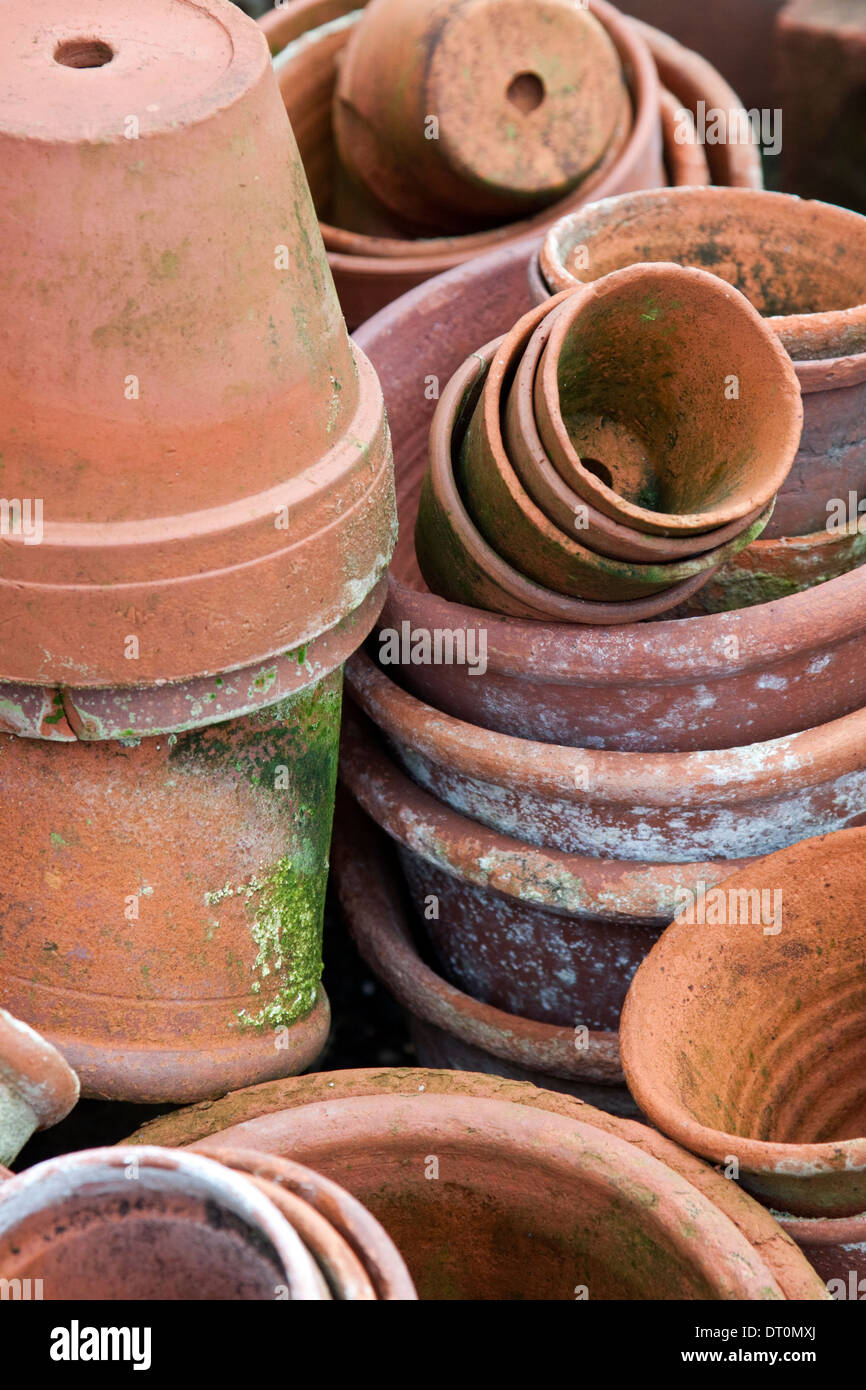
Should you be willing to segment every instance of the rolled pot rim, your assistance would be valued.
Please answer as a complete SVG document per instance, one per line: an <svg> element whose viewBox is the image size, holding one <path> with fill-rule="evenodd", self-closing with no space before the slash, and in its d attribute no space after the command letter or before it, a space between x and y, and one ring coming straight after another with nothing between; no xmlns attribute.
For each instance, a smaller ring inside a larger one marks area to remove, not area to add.
<svg viewBox="0 0 866 1390"><path fill-rule="evenodd" d="M58 1049L27 1023L0 1006L0 1085L4 1084L17 1093L33 1113L39 1129L48 1128L64 1119L77 1104L80 1093L79 1077Z"/></svg>
<svg viewBox="0 0 866 1390"><path fill-rule="evenodd" d="M552 295L571 285L594 283L594 279L582 280L565 269L564 260L580 236L575 226L609 212L628 200L652 206L653 202L694 204L700 202L711 206L714 199L728 205L745 204L744 217L753 215L748 205L784 208L799 206L819 209L839 223L848 222L853 228L865 222L866 218L854 211L820 200L763 188L710 185L681 185L661 189L633 191L596 200L562 216L547 232L538 251L537 262L541 282ZM792 357L804 393L827 388L828 381L835 380L840 385L866 378L866 352L817 358L795 358L792 351L800 339L813 336L817 329L828 343L848 326L861 326L866 334L866 306L865 302L844 309L762 316L765 323L775 331Z"/></svg>
<svg viewBox="0 0 866 1390"><path fill-rule="evenodd" d="M866 710L859 710L818 727L766 741L726 749L668 753L599 750L544 743L490 731L436 710L392 682L365 652L359 650L346 665L346 685L354 700L388 736L411 748L413 752L463 777L579 803L586 800L585 781L595 802L615 806L668 808L674 792L681 807L723 804L728 791L735 789L739 803L777 795L784 773L796 762L801 790L821 784L861 765L866 738ZM586 773L577 786L576 769Z"/></svg>

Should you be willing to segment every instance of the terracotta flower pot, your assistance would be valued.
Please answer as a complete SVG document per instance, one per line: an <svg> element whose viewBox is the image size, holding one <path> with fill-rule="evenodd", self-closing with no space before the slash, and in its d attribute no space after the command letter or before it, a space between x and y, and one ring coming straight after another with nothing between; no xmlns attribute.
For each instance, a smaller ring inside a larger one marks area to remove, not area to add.
<svg viewBox="0 0 866 1390"><path fill-rule="evenodd" d="M802 1216L850 1218L866 1211L866 1152L862 1050L866 988L866 930L862 910L862 869L866 830L860 829L803 842L745 868L722 884L713 911L726 925L710 921L697 927L681 915L665 933L636 974L622 1015L622 1057L631 1091L654 1125L716 1164L735 1155L742 1184L778 1210ZM772 934L741 923L731 906L771 892L782 899L781 930Z"/></svg>
<svg viewBox="0 0 866 1390"><path fill-rule="evenodd" d="M764 514L746 530L739 526L732 542L690 559L642 564L614 560L579 542L580 533L573 525L570 533L552 523L526 492L508 454L502 436L503 403L521 356L547 311L544 305L522 317L496 348L459 452L458 487L470 514L486 541L521 573L551 590L586 600L626 602L677 589L699 575L708 576L713 568L759 535L769 516ZM555 336L561 317L570 313L575 295L568 295L557 311L550 338ZM768 499L762 499L761 512L767 512Z"/></svg>
<svg viewBox="0 0 866 1390"><path fill-rule="evenodd" d="M0 433L4 497L39 503L43 520L39 545L24 533L4 536L0 592L0 679L81 687L144 685L210 675L259 662L318 637L351 614L386 569L394 529L390 453L379 384L347 337L301 165L261 31L236 8L205 0L192 6L153 0L143 21L133 6L109 0L93 22L94 60L82 68L78 54L80 22L60 5L35 15L19 5L7 47L7 78L0 107L0 285L5 307L0 335ZM44 375L46 342L56 344L59 368Z"/></svg>
<svg viewBox="0 0 866 1390"><path fill-rule="evenodd" d="M401 1255L378 1222L351 1194L312 1170L290 1160L252 1150L209 1146L207 1142L196 1145L197 1151L245 1175L263 1191L296 1230L317 1262L332 1296L343 1301L412 1301L418 1298Z"/></svg>
<svg viewBox="0 0 866 1390"><path fill-rule="evenodd" d="M80 1075L84 1095L151 1102L178 1101L223 1093L234 1086L302 1069L313 1062L328 1036L329 1008L321 984L321 934L338 746L342 678L339 669L301 692L257 714L166 737L85 743L0 737L6 808L3 829L3 930L0 942L0 1002L46 1034Z"/></svg>
<svg viewBox="0 0 866 1390"><path fill-rule="evenodd" d="M436 233L520 216L563 197L595 168L613 139L622 107L630 104L617 51L602 24L587 10L556 0L476 0L470 5L446 0L372 0L365 7L342 56L334 101L334 132L338 153L347 169L394 213Z"/></svg>
<svg viewBox="0 0 866 1390"><path fill-rule="evenodd" d="M776 1213L779 1223L789 1236L798 1244L813 1267L825 1282L829 1293L836 1301L862 1300L866 1291L866 1215L844 1218L809 1218L782 1216Z"/></svg>
<svg viewBox="0 0 866 1390"><path fill-rule="evenodd" d="M132 1140L139 1143L150 1133L170 1143L191 1143L207 1135L222 1147L239 1141L269 1153L298 1155L348 1187L379 1217L406 1257L422 1298L478 1299L547 1298L573 1300L580 1284L591 1299L649 1297L826 1299L824 1287L767 1212L714 1172L644 1126L605 1115L573 1099L509 1081L417 1068L326 1073L230 1096L207 1110L184 1111L154 1122ZM447 1181L417 1181L418 1154L434 1154ZM574 1209L586 1212L590 1225L574 1224ZM608 1201L615 1202L619 1218L607 1221ZM642 1258L636 1260L633 1243L639 1230Z"/></svg>
<svg viewBox="0 0 866 1390"><path fill-rule="evenodd" d="M538 617L579 624L613 624L639 621L663 612L686 600L709 577L706 568L657 594L613 602L583 600L562 594L538 584L507 562L479 531L464 503L455 475L455 467L489 367L497 353L497 342L492 342L469 357L446 385L430 428L429 463L418 502L414 536L418 567L431 588L449 599L517 617Z"/></svg>
<svg viewBox="0 0 866 1390"><path fill-rule="evenodd" d="M768 505L785 480L797 451L803 423L799 384L787 354L746 298L706 271L669 264L637 264L604 277L573 293L560 309L540 359L535 381L535 411L540 437L556 469L581 496L617 521L652 534L691 535L722 527Z"/></svg>
<svg viewBox="0 0 866 1390"><path fill-rule="evenodd" d="M667 88L662 88L660 95L660 110L662 125L663 142L668 181L671 186L701 186L712 182L704 147L699 141L693 115Z"/></svg>
<svg viewBox="0 0 866 1390"><path fill-rule="evenodd" d="M48 1128L59 1122L74 1108L79 1096L79 1079L57 1050L26 1024L0 1008L0 1165L11 1164L35 1130Z"/></svg>
<svg viewBox="0 0 866 1390"><path fill-rule="evenodd" d="M803 395L804 425L800 451L779 498L767 538L811 534L826 525L828 500L866 491L866 451L862 429L866 389L866 218L841 208L765 191L710 188L695 190L663 190L600 203L567 218L550 231L538 255L541 280L555 294L579 281L588 281L638 261L661 260L703 266L739 288L765 316L794 360Z"/></svg>
<svg viewBox="0 0 866 1390"><path fill-rule="evenodd" d="M358 341L374 362L384 383L397 464L398 509L401 527L380 628L386 633L452 631L485 634L487 670L481 681L464 665L417 664L404 654L399 660L399 680L417 695L456 717L508 734L564 744L650 752L729 747L778 737L829 722L866 705L866 568L801 593L736 613L607 629L502 618L428 593L419 572L413 540L437 385L441 396L451 390L450 377L483 340L501 335L530 304L522 251L513 248L496 252L411 293L359 330ZM806 396L807 411L819 398Z"/></svg>
<svg viewBox="0 0 866 1390"><path fill-rule="evenodd" d="M272 1202L251 1181L219 1162L183 1151L141 1146L87 1150L46 1161L0 1185L0 1265L5 1279L41 1279L40 1296L49 1301L125 1301L325 1299L331 1298L308 1248Z"/></svg>
<svg viewBox="0 0 866 1390"><path fill-rule="evenodd" d="M595 857L664 862L749 857L783 847L808 836L848 827L866 819L866 710L827 725L772 742L691 754L638 754L569 748L496 734L444 715L399 688L361 652L347 666L347 687L353 698L384 733L400 764L417 783L462 814L529 843Z"/></svg>

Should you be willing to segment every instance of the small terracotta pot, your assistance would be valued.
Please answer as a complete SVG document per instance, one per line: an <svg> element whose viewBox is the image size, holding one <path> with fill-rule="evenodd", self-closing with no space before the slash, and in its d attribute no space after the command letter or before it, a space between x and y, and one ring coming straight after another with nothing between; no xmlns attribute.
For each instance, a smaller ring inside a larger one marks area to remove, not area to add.
<svg viewBox="0 0 866 1390"><path fill-rule="evenodd" d="M510 564L483 538L464 504L455 476L455 464L475 409L488 367L497 354L496 341L474 353L452 377L444 390L430 428L429 463L418 502L414 536L417 564L431 588L449 599L517 617L549 618L562 622L586 624L613 624L639 621L665 611L686 600L709 577L706 569L664 590L629 601L602 602L578 599L556 592L532 581Z"/></svg>
<svg viewBox="0 0 866 1390"><path fill-rule="evenodd" d="M777 193L718 189L662 190L599 203L551 228L539 254L540 278L532 277L536 299L545 285L554 293L641 260L677 261L707 268L742 290L775 329L794 362L803 395L804 427L799 454L779 497L767 538L811 534L826 524L828 500L866 491L866 454L862 426L866 402L866 274L861 269L866 253L866 218L846 210Z"/></svg>
<svg viewBox="0 0 866 1390"><path fill-rule="evenodd" d="M0 333L0 435L4 497L38 501L44 518L40 544L24 533L4 536L0 599L0 680L93 687L183 680L252 664L317 637L349 615L382 576L394 537L390 452L378 382L347 337L297 150L287 122L261 30L238 9L206 0L190 6L156 0L143 18L121 0L106 0L92 26L97 59L83 69L76 54L80 23L65 12L35 18L23 5L7 53L8 74L0 117L0 236L5 250L0 285L5 307ZM57 343L63 368L44 381L45 342Z"/></svg>
<svg viewBox="0 0 866 1390"><path fill-rule="evenodd" d="M6 1279L41 1279L41 1296L48 1301L125 1301L330 1299L311 1254L280 1212L254 1184L221 1163L183 1151L141 1146L87 1150L46 1161L0 1185L0 1266Z"/></svg>
<svg viewBox="0 0 866 1390"><path fill-rule="evenodd" d="M132 1142L158 1135L168 1143L189 1143L208 1135L222 1146L242 1142L269 1153L299 1155L347 1186L376 1213L405 1254L422 1298L548 1298L573 1300L579 1283L590 1298L689 1297L827 1299L822 1283L770 1216L736 1187L647 1127L603 1114L573 1099L510 1081L448 1072L394 1068L327 1073L239 1093L205 1110L183 1111L151 1123ZM619 1216L612 1229L603 1218L602 1194L615 1193ZM425 1181L424 1155L437 1156L444 1181ZM575 1209L593 1213L588 1230L573 1221ZM633 1241L639 1229L642 1258L636 1260Z"/></svg>
<svg viewBox="0 0 866 1390"><path fill-rule="evenodd" d="M866 710L824 726L769 743L690 754L636 754L567 748L496 734L451 718L420 702L391 681L361 652L347 665L347 687L354 700L383 731L400 764L416 782L462 814L514 837L570 853L629 860L670 862L749 857L783 847L805 837L855 825L866 816Z"/></svg>
<svg viewBox="0 0 866 1390"><path fill-rule="evenodd" d="M176 735L119 741L53 743L2 735L0 753L8 806L2 832L4 918L0 952L0 1002L48 1036L79 1074L84 1095L158 1103L216 1095L244 1083L302 1069L313 1062L328 1036L329 1008L321 984L321 935L338 747L342 678L339 669L299 693L257 714Z"/></svg>
<svg viewBox="0 0 866 1390"><path fill-rule="evenodd" d="M36 1130L49 1128L64 1118L76 1105L79 1095L79 1079L58 1051L30 1027L0 1007L0 1165L11 1164Z"/></svg>
<svg viewBox="0 0 866 1390"><path fill-rule="evenodd" d="M560 476L601 511L624 524L652 534L696 535L728 524L768 505L787 477L798 448L802 426L801 392L789 357L744 296L705 271L668 264L640 264L616 271L575 292L560 309L541 357L535 381L535 411L540 437Z"/></svg>
<svg viewBox="0 0 866 1390"><path fill-rule="evenodd" d="M394 213L434 232L459 231L491 219L501 223L562 198L593 170L608 149L628 96L616 48L600 22L587 11L556 0L476 0L469 5L449 0L369 0L342 54L334 102L334 134L341 162ZM431 112L437 121L431 134Z"/></svg>
<svg viewBox="0 0 866 1390"><path fill-rule="evenodd" d="M501 336L530 305L522 251L513 248L496 252L412 292L362 328L357 337L383 379L397 463L398 508L401 525L381 627L386 633L452 631L486 634L487 669L481 681L465 666L419 665L402 656L398 678L419 697L457 717L504 733L562 744L639 751L685 751L760 742L829 722L866 705L866 569L858 570L803 593L735 613L607 629L500 618L429 594L420 575L412 539L427 462L429 421L438 403L431 385L442 387L482 340ZM855 394L841 388L826 395L806 395L808 412L816 402ZM850 431L856 432L856 415L850 415Z"/></svg>
<svg viewBox="0 0 866 1390"><path fill-rule="evenodd" d="M862 869L866 830L858 829L797 844L745 868L719 886L719 901L706 906L726 924L691 924L683 915L667 930L637 972L624 1009L621 1028L623 1061L631 1092L653 1123L690 1149L717 1164L736 1156L742 1184L775 1208L796 1216L855 1217L866 1211L866 1148L861 1058L866 994L866 930L862 910ZM750 923L756 919L755 903L774 894L781 895L781 912L774 901L774 928L741 924L748 899Z"/></svg>
<svg viewBox="0 0 866 1390"><path fill-rule="evenodd" d="M198 1152L248 1176L263 1191L297 1231L318 1263L333 1297L345 1301L414 1301L418 1298L402 1257L381 1226L360 1203L341 1187L310 1169L289 1160L253 1150L228 1148L203 1142L195 1146Z"/></svg>

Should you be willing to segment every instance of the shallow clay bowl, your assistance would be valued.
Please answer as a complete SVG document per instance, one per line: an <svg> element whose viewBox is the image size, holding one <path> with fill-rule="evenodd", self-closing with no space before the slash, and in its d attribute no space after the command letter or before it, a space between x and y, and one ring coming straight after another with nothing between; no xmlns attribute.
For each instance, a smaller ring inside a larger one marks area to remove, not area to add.
<svg viewBox="0 0 866 1390"><path fill-rule="evenodd" d="M790 472L801 438L803 414L799 383L789 356L748 300L724 281L701 270L666 263L635 264L578 289L558 315L540 361L535 384L535 411L540 436L555 468L579 495L619 522L652 534L690 536L725 526L770 503Z"/></svg>
<svg viewBox="0 0 866 1390"><path fill-rule="evenodd" d="M861 827L799 843L746 867L719 886L721 925L692 925L681 915L663 935L636 972L621 1018L621 1049L627 1080L638 1104L661 1131L717 1165L736 1157L743 1185L776 1208L800 1216L844 1217L866 1212L866 924L863 908L863 866L866 861L866 829ZM750 922L759 896L781 893L780 929L736 923L748 898Z"/></svg>

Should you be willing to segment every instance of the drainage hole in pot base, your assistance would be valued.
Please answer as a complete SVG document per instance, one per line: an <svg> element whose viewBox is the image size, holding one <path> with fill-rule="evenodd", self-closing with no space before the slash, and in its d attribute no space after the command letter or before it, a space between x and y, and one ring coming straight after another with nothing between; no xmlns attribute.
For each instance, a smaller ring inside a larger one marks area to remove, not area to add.
<svg viewBox="0 0 866 1390"><path fill-rule="evenodd" d="M516 74L510 83L506 91L507 100L524 115L528 115L543 103L546 93L543 81L536 73L526 71Z"/></svg>
<svg viewBox="0 0 866 1390"><path fill-rule="evenodd" d="M609 488L613 488L613 477L606 465L596 458L581 456L581 463L584 469L596 477Z"/></svg>
<svg viewBox="0 0 866 1390"><path fill-rule="evenodd" d="M78 38L62 41L54 51L54 61L63 66L80 69L101 67L111 62L114 56L114 51L109 44L94 38Z"/></svg>

